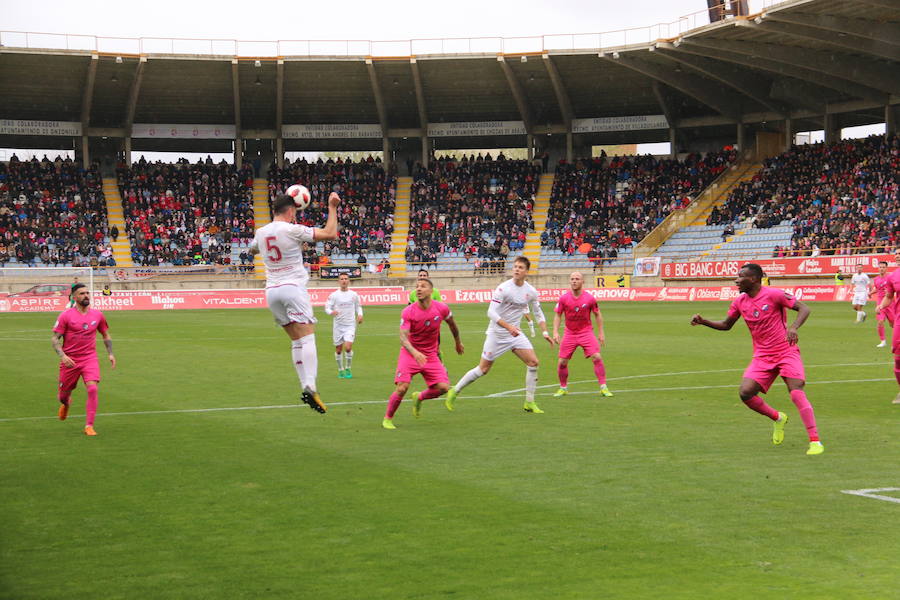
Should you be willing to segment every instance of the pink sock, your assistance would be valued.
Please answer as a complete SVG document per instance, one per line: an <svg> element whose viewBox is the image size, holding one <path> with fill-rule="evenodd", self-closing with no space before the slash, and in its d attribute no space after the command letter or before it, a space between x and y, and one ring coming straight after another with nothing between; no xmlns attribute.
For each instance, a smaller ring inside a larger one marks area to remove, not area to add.
<svg viewBox="0 0 900 600"><path fill-rule="evenodd" d="M422 401L438 397L444 393L440 391L435 387L428 387L420 393L419 399Z"/></svg>
<svg viewBox="0 0 900 600"><path fill-rule="evenodd" d="M601 358L593 362L594 367L594 371L597 378L598 382L601 386L606 384L606 375L605 366Z"/></svg>
<svg viewBox="0 0 900 600"><path fill-rule="evenodd" d="M777 420L779 416L779 412L767 404L763 399L758 396L754 396L748 400L744 400L745 405L752 410L768 417L773 420Z"/></svg>
<svg viewBox="0 0 900 600"><path fill-rule="evenodd" d="M801 418L806 428L811 442L819 441L813 408L809 402L803 390L794 390L790 392L791 399L799 411Z"/></svg>
<svg viewBox="0 0 900 600"><path fill-rule="evenodd" d="M69 405L71 393L71 390L67 391L59 390L58 393L58 399L61 404Z"/></svg>
<svg viewBox="0 0 900 600"><path fill-rule="evenodd" d="M394 416L402 401L402 397L395 392L390 396L385 418L390 419Z"/></svg>
<svg viewBox="0 0 900 600"><path fill-rule="evenodd" d="M879 337L880 341L884 342L885 340L885 330L883 322L879 322L877 326L877 330Z"/></svg>
<svg viewBox="0 0 900 600"><path fill-rule="evenodd" d="M86 426L93 426L98 404L98 389L97 385L86 385L87 391L86 414Z"/></svg>
<svg viewBox="0 0 900 600"><path fill-rule="evenodd" d="M567 365L558 365L558 375L560 387L567 387L569 373Z"/></svg>

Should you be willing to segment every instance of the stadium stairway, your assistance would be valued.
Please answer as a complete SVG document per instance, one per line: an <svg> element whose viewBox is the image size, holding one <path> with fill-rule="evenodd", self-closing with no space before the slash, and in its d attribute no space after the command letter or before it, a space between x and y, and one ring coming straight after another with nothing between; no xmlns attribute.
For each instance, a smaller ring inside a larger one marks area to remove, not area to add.
<svg viewBox="0 0 900 600"><path fill-rule="evenodd" d="M130 239L127 233L122 203L116 178L103 178L103 192L106 204L108 219L108 227L116 226L120 232L117 241L110 241L116 266L121 267L133 267Z"/></svg>
<svg viewBox="0 0 900 600"><path fill-rule="evenodd" d="M700 226L705 224L714 207L719 207L727 200L733 190L741 184L752 179L761 169L763 165L761 162L750 162L747 164L740 164L737 169L729 173L720 181L715 199L696 214L692 222L687 225Z"/></svg>
<svg viewBox="0 0 900 600"><path fill-rule="evenodd" d="M268 194L268 179L256 178L253 182L253 198L254 220L255 228L259 228L271 222ZM254 256L254 271L256 278L261 279L265 278L265 268L261 253Z"/></svg>
<svg viewBox="0 0 900 600"><path fill-rule="evenodd" d="M541 252L541 236L545 230L550 204L551 195L555 178L554 174L543 174L540 180L532 215L534 223L534 230L527 235L524 250L522 254L530 260L532 272L536 271L539 267Z"/></svg>
<svg viewBox="0 0 900 600"><path fill-rule="evenodd" d="M398 177L395 201L395 209L393 217L393 231L391 239L391 249L389 258L390 268L389 277L405 277L407 265L405 255L407 244L409 227L412 177Z"/></svg>

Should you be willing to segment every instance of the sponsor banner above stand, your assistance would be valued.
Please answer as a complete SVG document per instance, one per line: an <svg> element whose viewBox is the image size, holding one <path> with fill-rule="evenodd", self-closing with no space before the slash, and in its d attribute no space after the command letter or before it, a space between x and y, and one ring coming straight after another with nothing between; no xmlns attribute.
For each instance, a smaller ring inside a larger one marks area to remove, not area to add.
<svg viewBox="0 0 900 600"><path fill-rule="evenodd" d="M111 281L129 281L142 280L159 276L168 275L190 275L204 273L220 273L230 271L235 271L234 266L214 265L189 265L191 266L174 267L123 267L108 269L108 276Z"/></svg>
<svg viewBox="0 0 900 600"><path fill-rule="evenodd" d="M287 139L336 139L340 138L355 139L382 138L383 134L380 124L310 124L282 125L282 138Z"/></svg>
<svg viewBox="0 0 900 600"><path fill-rule="evenodd" d="M53 121L33 120L20 120L0 119L0 135L54 136L82 136L82 126L80 122Z"/></svg>
<svg viewBox="0 0 900 600"><path fill-rule="evenodd" d="M235 139L237 134L235 125L221 124L147 124L135 123L132 128L132 138L149 138L188 139Z"/></svg>
<svg viewBox="0 0 900 600"><path fill-rule="evenodd" d="M428 137L463 137L486 136L519 135L527 134L523 121L485 121L483 122L461 122L439 123L428 123L427 132Z"/></svg>
<svg viewBox="0 0 900 600"><path fill-rule="evenodd" d="M664 279L732 279L736 277L741 266L748 262L757 262L768 277L776 277L833 276L840 269L843 273L852 274L858 264L863 264L866 273L876 273L879 261L887 261L890 267L896 266L891 255L886 254L874 255L864 255L773 258L753 261L745 260L732 260L697 262L669 262L661 265L660 276Z"/></svg>
<svg viewBox="0 0 900 600"><path fill-rule="evenodd" d="M177 309L266 308L265 289L244 289L240 290L160 290L114 291L110 297L95 291L92 301L93 308L105 311L134 310L166 310ZM656 287L634 288L591 288L584 290L600 301L730 301L739 295L735 286L721 287ZM68 298L60 296L50 297L0 294L0 312L60 312L65 309ZM401 287L354 287L364 306L395 306L399 309L407 305L408 292ZM780 288L804 301L848 301L849 286L824 286L796 286ZM450 304L489 304L494 289L475 290L445 290L441 292L442 300ZM314 306L323 306L329 295L337 288L311 288L308 293ZM540 302L555 302L570 289L567 288L538 289Z"/></svg>
<svg viewBox="0 0 900 600"><path fill-rule="evenodd" d="M654 276L652 277L659 276L661 260L660 257L647 257L643 258L635 258L633 274L636 277Z"/></svg>
<svg viewBox="0 0 900 600"><path fill-rule="evenodd" d="M347 274L352 279L362 278L362 266L338 265L330 265L328 266L319 266L319 275L321 279L336 279L343 274Z"/></svg>
<svg viewBox="0 0 900 600"><path fill-rule="evenodd" d="M645 130L668 129L669 125L664 115L638 115L636 116L627 116L577 119L572 119L572 133L578 133L607 132Z"/></svg>

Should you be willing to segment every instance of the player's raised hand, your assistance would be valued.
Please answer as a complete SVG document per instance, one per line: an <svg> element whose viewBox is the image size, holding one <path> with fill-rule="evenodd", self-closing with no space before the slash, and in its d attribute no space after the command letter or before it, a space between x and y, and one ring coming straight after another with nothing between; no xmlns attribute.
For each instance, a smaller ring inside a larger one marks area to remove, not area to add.
<svg viewBox="0 0 900 600"><path fill-rule="evenodd" d="M328 199L328 203L330 208L336 208L340 205L341 199L339 195L335 192L331 192Z"/></svg>
<svg viewBox="0 0 900 600"><path fill-rule="evenodd" d="M461 356L464 352L464 347L463 343L459 340L457 340L455 344L457 354Z"/></svg>
<svg viewBox="0 0 900 600"><path fill-rule="evenodd" d="M694 314L691 320L691 325L694 326L702 324L703 320L703 319L700 314Z"/></svg>
<svg viewBox="0 0 900 600"><path fill-rule="evenodd" d="M66 366L71 368L76 366L75 362L67 355L63 353L63 354L59 355L61 356L61 362Z"/></svg>

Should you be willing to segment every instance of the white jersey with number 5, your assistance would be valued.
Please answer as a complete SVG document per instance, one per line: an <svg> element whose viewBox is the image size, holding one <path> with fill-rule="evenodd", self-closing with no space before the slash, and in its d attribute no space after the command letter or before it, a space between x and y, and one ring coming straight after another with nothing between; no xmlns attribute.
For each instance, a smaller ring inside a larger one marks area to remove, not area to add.
<svg viewBox="0 0 900 600"><path fill-rule="evenodd" d="M308 270L303 266L302 242L314 242L314 229L307 226L294 224L282 221L274 221L257 229L251 247L257 247L262 256L266 269L266 287L271 287L291 283L305 287L309 277Z"/></svg>

